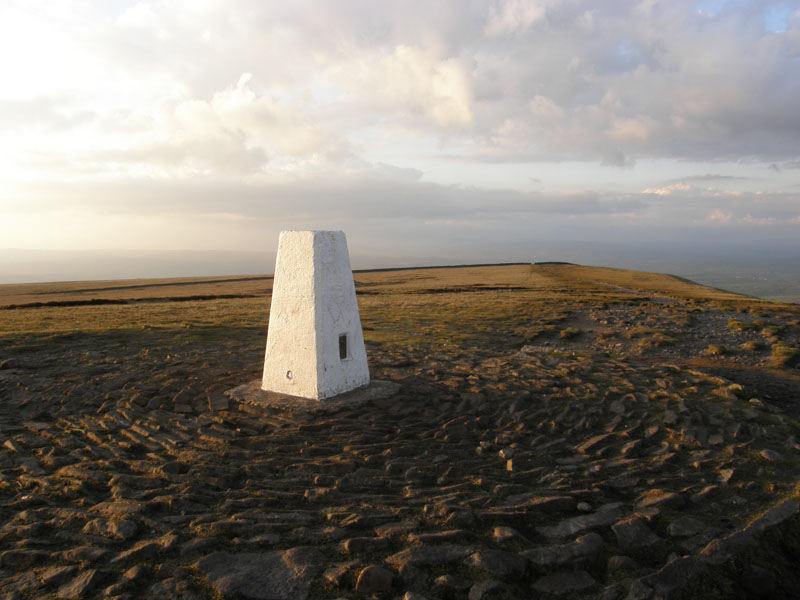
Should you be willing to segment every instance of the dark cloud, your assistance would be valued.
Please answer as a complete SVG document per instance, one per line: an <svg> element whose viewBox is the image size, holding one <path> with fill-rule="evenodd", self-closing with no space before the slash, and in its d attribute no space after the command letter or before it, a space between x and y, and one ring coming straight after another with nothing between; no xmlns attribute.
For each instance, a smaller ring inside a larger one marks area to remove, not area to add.
<svg viewBox="0 0 800 600"><path fill-rule="evenodd" d="M42 198L39 210L85 209L95 214L170 215L230 213L246 218L262 219L279 216L283 219L332 218L350 221L371 219L415 222L436 219L468 221L488 218L511 219L527 215L556 215L570 217L593 215L607 215L644 209L652 203L646 195L603 194L589 191L563 193L525 192L508 189L486 189L469 186L446 185L417 181L403 170L397 178L395 171L382 172L376 169L370 177L327 176L286 182L254 181L239 181L235 178L194 178L177 182L170 180L134 179L72 184L66 182L19 185L14 191L32 198ZM23 209L30 210L36 201L27 204Z"/></svg>

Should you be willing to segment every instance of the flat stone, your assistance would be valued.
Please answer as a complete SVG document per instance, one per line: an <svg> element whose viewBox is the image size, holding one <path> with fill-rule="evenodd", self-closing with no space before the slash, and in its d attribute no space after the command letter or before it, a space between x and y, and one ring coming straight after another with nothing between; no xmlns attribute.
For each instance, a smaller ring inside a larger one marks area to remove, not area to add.
<svg viewBox="0 0 800 600"><path fill-rule="evenodd" d="M140 582L151 575L151 569L145 565L137 564L125 571L122 575L125 580L135 583Z"/></svg>
<svg viewBox="0 0 800 600"><path fill-rule="evenodd" d="M719 482L724 485L728 485L734 477L735 473L735 469L731 468L725 469L719 469Z"/></svg>
<svg viewBox="0 0 800 600"><path fill-rule="evenodd" d="M162 546L151 540L147 540L136 543L132 548L122 552L111 561L112 563L123 562L129 560L150 560L156 557L162 550Z"/></svg>
<svg viewBox="0 0 800 600"><path fill-rule="evenodd" d="M785 458L779 453L770 449L764 449L758 454L765 460L769 462L782 462Z"/></svg>
<svg viewBox="0 0 800 600"><path fill-rule="evenodd" d="M610 556L607 562L607 570L611 573L627 570L632 570L636 569L637 565L636 561L629 556L621 555Z"/></svg>
<svg viewBox="0 0 800 600"><path fill-rule="evenodd" d="M0 567L5 568L10 568L19 571L26 570L35 564L44 560L48 557L47 553L35 550L7 550L0 553Z"/></svg>
<svg viewBox="0 0 800 600"><path fill-rule="evenodd" d="M743 531L736 531L730 535L712 540L700 552L701 557L707 562L714 565L720 565L726 562L734 556L752 546L755 541L754 536L748 534Z"/></svg>
<svg viewBox="0 0 800 600"><path fill-rule="evenodd" d="M760 517L749 524L745 531L756 534L760 534L771 528L781 524L799 512L800 508L800 502L796 499L792 498L784 501L772 507Z"/></svg>
<svg viewBox="0 0 800 600"><path fill-rule="evenodd" d="M462 529L455 529L438 532L422 533L412 533L408 535L408 542L417 542L425 544L448 543L463 541L475 537L472 532Z"/></svg>
<svg viewBox="0 0 800 600"><path fill-rule="evenodd" d="M210 396L208 399L208 406L210 411L219 411L228 410L229 406L229 401L227 397L221 396Z"/></svg>
<svg viewBox="0 0 800 600"><path fill-rule="evenodd" d="M74 575L78 568L74 566L63 566L61 567L51 567L41 572L39 576L45 586L54 586L63 584L68 579Z"/></svg>
<svg viewBox="0 0 800 600"><path fill-rule="evenodd" d="M371 565L362 569L358 576L356 584L356 592L364 594L377 594L387 592L391 589L393 578L392 572L382 567Z"/></svg>
<svg viewBox="0 0 800 600"><path fill-rule="evenodd" d="M481 600L490 598L497 594L501 594L507 587L501 582L493 580L489 580L474 584L470 589L467 596L468 600Z"/></svg>
<svg viewBox="0 0 800 600"><path fill-rule="evenodd" d="M347 538L342 544L343 550L349 554L355 554L367 552L373 552L384 548L388 546L389 540L385 538L367 537Z"/></svg>
<svg viewBox="0 0 800 600"><path fill-rule="evenodd" d="M557 512L574 510L577 502L573 497L567 496L543 496L533 493L528 493L508 496L503 503L506 506L510 506L530 508L536 509L543 512Z"/></svg>
<svg viewBox="0 0 800 600"><path fill-rule="evenodd" d="M586 454L596 450L599 445L614 434L605 433L593 437L587 440L579 445L575 447L575 450L581 454Z"/></svg>
<svg viewBox="0 0 800 600"><path fill-rule="evenodd" d="M502 526L496 526L493 530L493 539L499 543L510 541L516 539L525 540L525 537L518 531L512 527Z"/></svg>
<svg viewBox="0 0 800 600"><path fill-rule="evenodd" d="M121 500L112 502L102 502L95 505L90 508L90 512L100 513L108 517L120 519L125 519L140 513L144 510L145 505L137 501L131 500Z"/></svg>
<svg viewBox="0 0 800 600"><path fill-rule="evenodd" d="M449 544L440 546L408 548L386 558L386 563L400 567L404 565L417 566L424 566L428 565L450 563L458 561L473 553L476 549L474 547Z"/></svg>
<svg viewBox="0 0 800 600"><path fill-rule="evenodd" d="M598 533L590 532L578 538L573 542L560 545L548 546L523 551L519 554L540 567L545 567L569 565L573 565L583 562L594 562L604 544L603 539Z"/></svg>
<svg viewBox="0 0 800 600"><path fill-rule="evenodd" d="M238 597L257 600L302 600L307 597L312 581L317 574L325 560L324 555L319 550L309 547L299 547L280 552L231 554L227 553L216 553L202 559L193 565L205 576L218 595L225 597Z"/></svg>
<svg viewBox="0 0 800 600"><path fill-rule="evenodd" d="M636 509L642 509L652 507L666 507L679 508L683 506L685 501L682 495L676 492L672 492L660 489L652 489L640 495L636 503Z"/></svg>
<svg viewBox="0 0 800 600"><path fill-rule="evenodd" d="M322 573L322 578L333 586L339 586L343 585L345 579L351 570L360 565L360 562L356 560L346 562L338 563L327 569Z"/></svg>
<svg viewBox="0 0 800 600"><path fill-rule="evenodd" d="M63 585L57 590L56 595L59 598L69 599L86 597L87 593L98 582L100 575L98 571L94 569L90 569L81 573L70 582Z"/></svg>
<svg viewBox="0 0 800 600"><path fill-rule="evenodd" d="M625 598L625 600L649 600L653 595L653 589L640 580L636 580L631 583L628 594Z"/></svg>
<svg viewBox="0 0 800 600"><path fill-rule="evenodd" d="M526 569L527 561L520 555L509 552L488 549L478 551L469 556L465 561L465 565L476 568L481 569L501 579L505 579L521 575Z"/></svg>
<svg viewBox="0 0 800 600"><path fill-rule="evenodd" d="M417 524L412 522L407 522L403 522L389 523L378 526L374 528L375 533L380 537L390 539L402 537L417 528Z"/></svg>
<svg viewBox="0 0 800 600"><path fill-rule="evenodd" d="M646 524L645 519L639 516L633 516L618 522L611 527L616 537L619 547L625 552L640 550L650 547L660 542L661 538L652 531Z"/></svg>
<svg viewBox="0 0 800 600"><path fill-rule="evenodd" d="M644 584L652 589L655 596L661 598L668 598L678 589L689 584L692 580L703 572L706 568L702 561L698 558L693 556L675 558L655 573L642 579Z"/></svg>
<svg viewBox="0 0 800 600"><path fill-rule="evenodd" d="M78 546L78 547L61 552L61 556L64 560L72 562L95 562L104 556L109 552L106 549L93 546Z"/></svg>
<svg viewBox="0 0 800 600"><path fill-rule="evenodd" d="M445 589L449 589L459 591L464 591L470 588L471 586L470 582L464 579L455 576L451 574L446 574L438 577L433 581L434 586Z"/></svg>
<svg viewBox="0 0 800 600"><path fill-rule="evenodd" d="M548 538L563 538L598 527L602 527L611 525L619 520L622 516L621 503L613 503L608 505L602 506L594 513L579 516L568 519L554 526L544 526L536 527L536 531Z"/></svg>
<svg viewBox="0 0 800 600"><path fill-rule="evenodd" d="M667 528L667 533L673 537L690 537L699 533L704 528L704 524L700 521L694 518L687 516L683 516L671 522Z"/></svg>
<svg viewBox="0 0 800 600"><path fill-rule="evenodd" d="M87 522L82 531L87 534L94 535L98 535L103 537L121 539L129 539L136 535L138 528L137 523L127 520L98 518Z"/></svg>
<svg viewBox="0 0 800 600"><path fill-rule="evenodd" d="M700 553L702 559L706 562L717 565L722 564L731 558L754 544L757 536L768 530L778 526L796 514L800 508L800 501L791 498L773 507L760 517L748 525L745 529L733 532L727 536L710 541Z"/></svg>
<svg viewBox="0 0 800 600"><path fill-rule="evenodd" d="M585 571L580 570L576 571L570 571L560 572L545 576L539 579L534 583L533 587L537 592L555 595L570 594L586 591L595 586L597 582Z"/></svg>
<svg viewBox="0 0 800 600"><path fill-rule="evenodd" d="M639 453L641 449L643 444L640 439L634 439L624 445L620 451L621 454L626 457L632 457Z"/></svg>

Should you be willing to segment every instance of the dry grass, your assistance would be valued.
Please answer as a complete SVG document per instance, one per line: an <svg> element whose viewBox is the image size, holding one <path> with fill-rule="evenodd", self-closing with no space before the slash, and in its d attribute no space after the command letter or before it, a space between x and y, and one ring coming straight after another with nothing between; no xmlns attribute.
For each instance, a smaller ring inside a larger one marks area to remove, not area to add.
<svg viewBox="0 0 800 600"><path fill-rule="evenodd" d="M781 368L789 367L793 367L800 363L800 351L795 347L785 343L778 343L772 346L772 352L770 358L770 365Z"/></svg>
<svg viewBox="0 0 800 600"><path fill-rule="evenodd" d="M358 272L354 275L366 341L381 344L478 347L519 346L541 337L570 330L564 322L575 312L616 304L633 306L650 315L648 297L673 297L692 302L705 294L716 300L751 303L750 310L773 309L780 306L682 281L671 276L613 269L558 265L512 265L506 266ZM0 307L33 302L114 301L122 304L33 307L0 311L0 336L153 329L175 331L208 328L241 328L266 330L272 281L266 276L64 283L0 286ZM673 335L658 328L646 327L625 332L627 336L649 338L641 343L656 346L671 344Z"/></svg>
<svg viewBox="0 0 800 600"><path fill-rule="evenodd" d="M717 344L709 344L704 353L709 356L721 356L727 354L728 352L727 348L721 345Z"/></svg>
<svg viewBox="0 0 800 600"><path fill-rule="evenodd" d="M197 296L232 295L241 295L264 296L271 292L272 276L252 276L152 279L121 280L115 281L62 282L50 283L0 285L0 307L36 303L67 302L75 301L82 302L99 299L116 300L136 300L158 298L179 298Z"/></svg>

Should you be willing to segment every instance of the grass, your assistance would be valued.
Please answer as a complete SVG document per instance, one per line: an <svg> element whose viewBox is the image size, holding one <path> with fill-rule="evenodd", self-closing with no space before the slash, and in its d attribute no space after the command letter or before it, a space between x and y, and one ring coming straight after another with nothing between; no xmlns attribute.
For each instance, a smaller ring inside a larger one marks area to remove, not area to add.
<svg viewBox="0 0 800 600"><path fill-rule="evenodd" d="M569 327L564 329L560 332L559 337L566 340L572 339L576 337L581 334L581 329Z"/></svg>
<svg viewBox="0 0 800 600"><path fill-rule="evenodd" d="M757 340L752 340L744 343L739 346L744 350L751 351L759 351L764 349L768 346L765 343Z"/></svg>
<svg viewBox="0 0 800 600"><path fill-rule="evenodd" d="M708 300L744 307L751 312L778 314L780 306L705 287L667 275L570 265L511 265L507 266L356 272L354 277L366 343L389 347L459 348L471 351L516 348L555 336L567 340L579 338L584 329L569 320L582 311L629 305L639 321L631 326L598 331L597 340L625 337L637 341L641 348L655 348L677 344L675 325L690 324L695 319L689 312L709 310ZM157 331L189 340L213 342L246 330L262 336L267 328L272 280L266 276L64 283L0 286L0 337L35 336L117 332L129 341ZM50 305L3 311L2 307L11 304L75 301L118 301L126 303L65 306ZM648 298L681 298L682 305L653 304ZM729 327L749 330L753 325L731 318ZM776 357L785 357L789 364L793 360L786 350L775 350ZM762 332L773 324L757 320ZM782 311L797 314L793 306Z"/></svg>
<svg viewBox="0 0 800 600"><path fill-rule="evenodd" d="M673 345L677 343L677 339L661 332L657 332L652 335L653 336L640 338L639 345L644 348L649 348L669 346Z"/></svg>
<svg viewBox="0 0 800 600"><path fill-rule="evenodd" d="M725 346L718 344L709 344L704 353L709 356L721 356L726 354L729 352Z"/></svg>
<svg viewBox="0 0 800 600"><path fill-rule="evenodd" d="M728 320L727 327L734 330L739 331L751 331L759 329L759 325L758 322L747 322L732 318Z"/></svg>
<svg viewBox="0 0 800 600"><path fill-rule="evenodd" d="M797 366L800 362L800 353L797 348L786 343L777 343L772 346L772 352L769 361L770 366L782 368L789 368Z"/></svg>

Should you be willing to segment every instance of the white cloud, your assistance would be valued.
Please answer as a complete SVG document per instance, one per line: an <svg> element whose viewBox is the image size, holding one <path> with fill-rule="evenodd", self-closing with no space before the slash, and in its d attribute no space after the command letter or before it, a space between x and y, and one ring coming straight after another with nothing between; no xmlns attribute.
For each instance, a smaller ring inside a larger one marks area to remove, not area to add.
<svg viewBox="0 0 800 600"><path fill-rule="evenodd" d="M535 24L545 18L549 7L557 4L557 0L502 0L501 2L490 7L489 18L485 28L488 36L497 36L506 34L525 33Z"/></svg>
<svg viewBox="0 0 800 600"><path fill-rule="evenodd" d="M472 88L469 70L462 60L451 57L439 57L433 50L399 44L388 54L366 54L333 68L333 81L348 93L350 101L356 106L363 103L370 108L388 113L389 118L422 115L434 126L444 129L469 125L472 121Z"/></svg>
<svg viewBox="0 0 800 600"><path fill-rule="evenodd" d="M730 223L732 219L732 213L724 211L720 209L716 209L707 215L707 221L714 223L725 224Z"/></svg>
<svg viewBox="0 0 800 600"><path fill-rule="evenodd" d="M737 219L736 222L739 224L761 226L769 226L774 225L778 222L773 218L767 218L763 217L759 218L754 217L749 214L745 216Z"/></svg>
<svg viewBox="0 0 800 600"><path fill-rule="evenodd" d="M686 184L680 183L670 184L670 185L658 188L647 188L643 190L642 194L653 194L662 196L671 195L677 193L688 192L692 190L692 187Z"/></svg>

